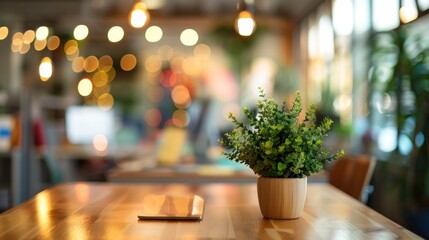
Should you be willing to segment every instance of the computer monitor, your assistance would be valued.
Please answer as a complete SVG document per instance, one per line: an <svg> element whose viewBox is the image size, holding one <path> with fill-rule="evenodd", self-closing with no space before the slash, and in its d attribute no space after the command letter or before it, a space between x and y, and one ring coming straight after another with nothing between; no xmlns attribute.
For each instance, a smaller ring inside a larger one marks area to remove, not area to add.
<svg viewBox="0 0 429 240"><path fill-rule="evenodd" d="M110 143L114 140L115 130L115 116L113 110L103 110L95 106L71 106L66 109L66 135L69 142L73 144L92 144L94 136L101 134L105 136Z"/></svg>

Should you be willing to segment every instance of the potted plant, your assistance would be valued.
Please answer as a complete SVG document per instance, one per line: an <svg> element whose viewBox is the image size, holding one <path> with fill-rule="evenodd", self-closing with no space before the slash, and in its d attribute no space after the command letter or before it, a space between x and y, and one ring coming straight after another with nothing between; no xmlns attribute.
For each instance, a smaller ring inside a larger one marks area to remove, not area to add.
<svg viewBox="0 0 429 240"><path fill-rule="evenodd" d="M328 118L324 118L318 127L316 123L316 105L311 105L301 122L300 115L302 110L300 93L296 92L292 107L288 110L285 101L280 107L271 97L267 98L263 90L259 87L260 98L257 102L256 111L251 111L245 107L243 111L246 121L239 121L231 112L229 118L236 127L225 135L220 141L221 145L227 149L222 153L231 160L246 164L259 176L257 183L258 197L260 209L264 217L276 219L291 219L300 217L304 206L307 188L307 176L322 171L326 163L344 155L343 149L332 156L323 144L323 139L326 135L333 121Z"/></svg>

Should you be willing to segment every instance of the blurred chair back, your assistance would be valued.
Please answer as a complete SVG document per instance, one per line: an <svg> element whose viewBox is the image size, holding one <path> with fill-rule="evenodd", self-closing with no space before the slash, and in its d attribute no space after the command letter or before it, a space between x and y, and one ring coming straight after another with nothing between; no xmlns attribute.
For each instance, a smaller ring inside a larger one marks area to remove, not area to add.
<svg viewBox="0 0 429 240"><path fill-rule="evenodd" d="M372 156L366 155L359 155L355 156L347 155L335 161L330 171L329 176L329 183L356 199L364 202L365 191L366 187L367 187L372 176L375 165L375 161Z"/></svg>

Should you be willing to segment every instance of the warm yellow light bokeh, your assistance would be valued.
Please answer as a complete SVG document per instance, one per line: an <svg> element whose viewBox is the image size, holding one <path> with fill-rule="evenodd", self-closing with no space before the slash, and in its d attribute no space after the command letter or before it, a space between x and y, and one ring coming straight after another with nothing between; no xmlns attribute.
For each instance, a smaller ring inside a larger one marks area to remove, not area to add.
<svg viewBox="0 0 429 240"><path fill-rule="evenodd" d="M160 71L162 66L162 59L157 56L150 56L146 59L145 64L145 68L148 72L153 73Z"/></svg>
<svg viewBox="0 0 429 240"><path fill-rule="evenodd" d="M109 41L113 43L114 43L118 42L122 40L124 36L124 31L122 27L118 26L113 26L115 27L110 28L107 35Z"/></svg>
<svg viewBox="0 0 429 240"><path fill-rule="evenodd" d="M84 66L84 70L89 73L92 72L93 72L98 69L99 64L98 59L94 56L89 56L85 59Z"/></svg>
<svg viewBox="0 0 429 240"><path fill-rule="evenodd" d="M97 134L99 135L95 135L93 139L93 145L94 149L100 152L103 152L107 150L108 146L108 142L107 138L103 135L101 134Z"/></svg>
<svg viewBox="0 0 429 240"><path fill-rule="evenodd" d="M82 57L78 57L74 59L72 63L72 70L77 73L80 72L82 72L84 69L85 59Z"/></svg>
<svg viewBox="0 0 429 240"><path fill-rule="evenodd" d="M40 79L43 81L47 81L52 75L53 71L52 60L48 57L44 57L41 61L40 65L39 66L39 71Z"/></svg>
<svg viewBox="0 0 429 240"><path fill-rule="evenodd" d="M191 76L197 76L201 73L202 65L200 61L195 57L188 57L183 60L182 65L183 72Z"/></svg>
<svg viewBox="0 0 429 240"><path fill-rule="evenodd" d="M237 32L242 36L250 36L255 31L256 25L253 15L248 11L241 11L238 16L235 23L235 27Z"/></svg>
<svg viewBox="0 0 429 240"><path fill-rule="evenodd" d="M94 74L93 78L93 82L94 86L99 87L101 87L107 84L108 83L108 79L109 77L107 73L103 71L98 71Z"/></svg>
<svg viewBox="0 0 429 240"><path fill-rule="evenodd" d="M73 40L70 40L66 42L64 46L64 52L66 53L67 57L68 60L72 60L79 56L79 50L77 41Z"/></svg>
<svg viewBox="0 0 429 240"><path fill-rule="evenodd" d="M49 34L49 30L48 27L44 26L42 26L37 29L35 35L36 33L36 39L40 41L41 40L46 40Z"/></svg>
<svg viewBox="0 0 429 240"><path fill-rule="evenodd" d="M106 93L109 93L111 89L110 84L108 83L106 84L105 84L100 87L96 87L96 86L93 88L92 95L98 98L100 96Z"/></svg>
<svg viewBox="0 0 429 240"><path fill-rule="evenodd" d="M47 44L47 48L52 51L57 49L59 47L60 43L60 38L57 36L52 36L48 38Z"/></svg>
<svg viewBox="0 0 429 240"><path fill-rule="evenodd" d="M136 28L140 28L144 26L148 23L150 19L150 15L145 4L142 2L137 2L133 7L130 13L129 14L129 22L132 27Z"/></svg>
<svg viewBox="0 0 429 240"><path fill-rule="evenodd" d="M41 51L46 48L47 42L47 40L45 39L41 40L37 40L37 38L34 42L34 49L37 51Z"/></svg>
<svg viewBox="0 0 429 240"><path fill-rule="evenodd" d="M113 60L109 55L105 55L99 58L99 65L98 69L102 71L107 72L112 68L113 64Z"/></svg>
<svg viewBox="0 0 429 240"><path fill-rule="evenodd" d="M400 8L399 14L401 22L406 23L408 23L415 20L418 16L418 12L416 8L413 8L409 6L405 6Z"/></svg>
<svg viewBox="0 0 429 240"><path fill-rule="evenodd" d="M122 69L122 70L126 71L130 71L134 69L137 64L137 58L132 54L127 54L123 56L120 61L120 65Z"/></svg>
<svg viewBox="0 0 429 240"><path fill-rule="evenodd" d="M157 54L162 60L167 61L171 60L174 56L174 50L171 46L167 45L164 45L157 49Z"/></svg>
<svg viewBox="0 0 429 240"><path fill-rule="evenodd" d="M2 40L6 39L9 33L9 31L8 27L4 26L3 26L1 27L0 28L0 40Z"/></svg>
<svg viewBox="0 0 429 240"><path fill-rule="evenodd" d="M198 34L195 30L191 29L186 29L181 33L180 37L180 41L181 41L183 45L188 46L193 46L197 43L199 38Z"/></svg>
<svg viewBox="0 0 429 240"><path fill-rule="evenodd" d="M198 44L194 49L194 56L200 60L206 60L210 58L211 54L211 49L208 45L204 44Z"/></svg>
<svg viewBox="0 0 429 240"><path fill-rule="evenodd" d="M160 41L163 35L163 32L161 28L157 26L152 26L148 28L145 33L145 37L148 42L156 42Z"/></svg>
<svg viewBox="0 0 429 240"><path fill-rule="evenodd" d="M177 126L178 127L184 127L188 126L190 121L190 117L188 112L184 110L176 110L173 114L172 120L173 124Z"/></svg>
<svg viewBox="0 0 429 240"><path fill-rule="evenodd" d="M77 26L76 26L73 32L73 35L76 40L83 40L88 36L89 32L89 30L87 26L85 25L79 25Z"/></svg>
<svg viewBox="0 0 429 240"><path fill-rule="evenodd" d="M177 85L172 91L171 96L175 104L179 105L183 105L188 103L190 100L190 94L188 88L182 85Z"/></svg>
<svg viewBox="0 0 429 240"><path fill-rule="evenodd" d="M23 38L23 43L26 44L30 44L34 41L35 37L35 32L32 30L28 30L24 33Z"/></svg>
<svg viewBox="0 0 429 240"><path fill-rule="evenodd" d="M115 68L112 67L107 73L109 77L108 80L110 82L114 80L116 76L116 72Z"/></svg>
<svg viewBox="0 0 429 240"><path fill-rule="evenodd" d="M86 96L90 95L93 89L92 81L87 78L84 78L80 80L78 84L78 93L82 96Z"/></svg>
<svg viewBox="0 0 429 240"><path fill-rule="evenodd" d="M30 47L30 44L22 44L19 49L19 53L22 54L23 54L27 53L30 49L31 45Z"/></svg>
<svg viewBox="0 0 429 240"><path fill-rule="evenodd" d="M108 110L112 108L114 104L114 100L113 96L109 93L105 93L101 95L100 95L97 100L97 104L99 108L104 110Z"/></svg>

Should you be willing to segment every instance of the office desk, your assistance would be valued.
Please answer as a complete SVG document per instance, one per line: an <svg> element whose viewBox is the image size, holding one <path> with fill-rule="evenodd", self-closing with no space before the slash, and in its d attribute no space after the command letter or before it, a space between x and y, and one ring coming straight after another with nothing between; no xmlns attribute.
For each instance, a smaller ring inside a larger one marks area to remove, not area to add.
<svg viewBox="0 0 429 240"><path fill-rule="evenodd" d="M204 185L164 184L144 185L130 184L82 183L60 185L43 191L30 200L0 215L0 239L247 239L392 239L396 238L409 239L420 239L416 235L327 184L309 184L307 198L303 216L295 220L272 220L264 219L259 211L255 184L208 184ZM164 193L185 192L201 195L206 201L204 217L202 221L147 220L143 221L137 220L137 213L142 207L142 198L149 193Z"/></svg>

